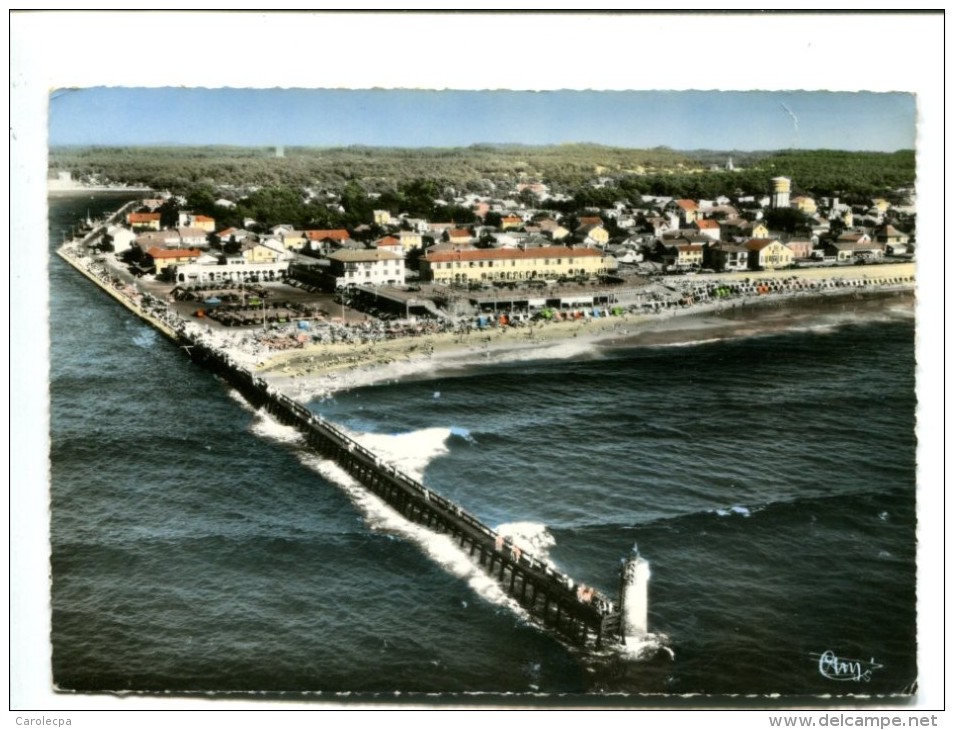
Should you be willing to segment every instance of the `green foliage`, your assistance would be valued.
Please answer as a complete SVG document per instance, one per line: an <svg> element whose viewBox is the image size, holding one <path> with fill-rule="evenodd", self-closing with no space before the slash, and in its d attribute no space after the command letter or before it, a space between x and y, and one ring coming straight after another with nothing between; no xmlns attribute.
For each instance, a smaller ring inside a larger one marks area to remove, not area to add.
<svg viewBox="0 0 954 730"><path fill-rule="evenodd" d="M320 148L286 147L284 158L276 158L271 148L207 147L57 147L50 150L50 169L71 171L78 180L94 175L116 182L145 185L187 195L200 186L316 186L342 191L349 181L359 181L367 192L397 191L413 180L432 181L440 191L447 187L489 194L494 181L508 186L521 177L550 180L559 189L581 185L596 175L659 170L694 164L686 155L666 149L636 150L584 144L550 146L478 145L467 148L372 148L362 147Z"/></svg>
<svg viewBox="0 0 954 730"><path fill-rule="evenodd" d="M765 222L770 231L778 231L790 233L795 233L810 230L812 221L807 215L794 208L781 208L767 211L765 217Z"/></svg>
<svg viewBox="0 0 954 730"><path fill-rule="evenodd" d="M433 210L433 220L446 221L450 221L459 224L470 224L477 221L477 215L469 208L457 205L449 205L447 206L436 206Z"/></svg>
<svg viewBox="0 0 954 730"><path fill-rule="evenodd" d="M418 178L400 186L400 194L403 201L404 212L406 212L412 217L432 218L434 211L434 201L438 196L437 185L434 181Z"/></svg>
<svg viewBox="0 0 954 730"><path fill-rule="evenodd" d="M354 227L363 223L370 223L373 218L374 205L361 185L354 181L350 181L346 185L341 195L341 204L345 211L343 221L350 227Z"/></svg>
<svg viewBox="0 0 954 730"><path fill-rule="evenodd" d="M241 250L241 243L237 241L235 235L231 235L228 241L223 245L222 249L225 254L232 255L238 254Z"/></svg>
<svg viewBox="0 0 954 730"><path fill-rule="evenodd" d="M538 146L480 144L464 148L320 148L286 147L284 158L276 158L272 148L206 147L132 147L54 148L50 150L50 169L70 171L77 180L94 175L111 182L144 185L186 196L191 211L214 216L219 226L240 225L246 215L266 225L281 223L317 227L355 226L371 222L372 211L377 208L436 220L448 212L435 210L434 201L451 191L510 196L517 183L528 180L545 180L553 193L569 194L573 201L547 206L566 213L584 207L608 207L618 200L638 204L643 194L710 200L720 195L767 195L772 177L785 176L793 180L793 194L836 196L849 203L866 203L879 196L898 202L897 189L915 185L915 155L913 150L883 153L830 150L790 150L771 152L679 152L663 147L646 150L616 148L590 144ZM321 201L305 202L303 189L340 193L344 214L331 211ZM220 208L213 203L223 190L241 203L234 210ZM730 155L737 168L733 173L721 168ZM599 178L603 187L591 186Z"/></svg>
<svg viewBox="0 0 954 730"><path fill-rule="evenodd" d="M194 213L205 215L214 216L216 212L216 207L215 203L216 197L214 189L209 184L203 184L193 188L187 195L187 208Z"/></svg>
<svg viewBox="0 0 954 730"><path fill-rule="evenodd" d="M160 214L160 225L164 228L169 228L178 226L179 218L179 206L175 196L173 196L164 201L158 210Z"/></svg>

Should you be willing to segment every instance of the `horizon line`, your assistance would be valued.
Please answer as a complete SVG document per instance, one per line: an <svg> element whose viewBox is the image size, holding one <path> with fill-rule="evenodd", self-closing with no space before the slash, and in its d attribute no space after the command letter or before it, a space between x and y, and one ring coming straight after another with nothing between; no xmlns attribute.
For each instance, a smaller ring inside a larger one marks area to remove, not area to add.
<svg viewBox="0 0 954 730"><path fill-rule="evenodd" d="M369 149L374 150L466 150L478 147L504 148L515 147L537 149L567 147L597 147L609 150L642 151L666 151L684 153L768 154L786 152L839 152L873 154L895 154L901 152L917 152L915 147L902 147L891 150L865 149L850 149L834 147L790 147L751 149L703 147L688 149L662 145L632 147L588 141L541 143L501 142L478 142L456 145L415 145L350 143L333 145L298 143L291 144L271 143L245 144L158 141L141 143L82 143L50 144L48 150L67 149L134 149L164 147L197 148L262 149L282 148L286 152L296 149L323 150Z"/></svg>

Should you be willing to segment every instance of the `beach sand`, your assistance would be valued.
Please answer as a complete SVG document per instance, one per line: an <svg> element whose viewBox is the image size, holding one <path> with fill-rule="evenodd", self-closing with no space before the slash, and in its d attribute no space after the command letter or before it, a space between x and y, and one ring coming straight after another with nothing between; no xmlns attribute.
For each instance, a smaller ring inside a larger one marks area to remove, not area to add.
<svg viewBox="0 0 954 730"><path fill-rule="evenodd" d="M571 321L553 321L518 327L495 327L463 334L450 332L364 343L317 344L276 353L261 363L257 371L276 387L301 400L318 399L339 391L385 382L445 376L482 365L533 360L586 358L596 356L618 347L678 345L809 328L826 328L891 311L897 316L913 316L915 296L910 288L897 290L855 291L752 297L651 314L635 314Z"/></svg>

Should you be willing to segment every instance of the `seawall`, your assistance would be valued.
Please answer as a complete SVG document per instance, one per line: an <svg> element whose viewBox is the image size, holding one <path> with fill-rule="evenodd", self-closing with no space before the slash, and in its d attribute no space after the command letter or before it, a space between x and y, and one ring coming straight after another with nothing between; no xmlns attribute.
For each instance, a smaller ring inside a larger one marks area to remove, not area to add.
<svg viewBox="0 0 954 730"><path fill-rule="evenodd" d="M143 307L141 296L137 298L117 288L111 282L105 281L90 270L86 265L83 260L75 256L66 249L69 244L58 249L56 253L76 270L99 287L107 294L137 316L149 323L166 336L175 341L180 337L177 331L168 323L164 321Z"/></svg>

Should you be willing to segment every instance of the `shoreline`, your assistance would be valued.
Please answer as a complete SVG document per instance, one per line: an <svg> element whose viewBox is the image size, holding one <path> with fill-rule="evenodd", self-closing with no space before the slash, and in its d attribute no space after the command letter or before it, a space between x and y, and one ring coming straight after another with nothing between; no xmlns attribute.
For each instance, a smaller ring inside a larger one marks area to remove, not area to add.
<svg viewBox="0 0 954 730"><path fill-rule="evenodd" d="M884 313L892 300L913 313L916 301L913 264L902 264L872 272L853 271L853 277L816 270L806 277L755 272L754 279L777 279L771 293L753 294L751 285L744 294L666 306L651 313L639 310L574 318L524 322L519 326L493 326L481 329L460 323L453 329L434 330L433 323L424 322L416 333L386 338L361 325L342 328L346 337L330 341L296 342L294 325L261 335L251 330L219 330L181 317L162 300L118 279L105 265L81 254L73 241L56 249L65 261L133 313L177 343L196 344L214 350L233 365L264 379L270 386L299 401L322 399L346 390L400 380L437 378L472 368L510 362L601 357L611 350L642 346L680 345L816 327L819 320L837 314L840 305L842 324L856 320L858 308ZM738 283L742 278L719 277L720 283Z"/></svg>
<svg viewBox="0 0 954 730"><path fill-rule="evenodd" d="M260 362L255 371L277 389L304 400L323 399L343 391L385 383L446 377L477 367L510 363L600 357L610 352L635 347L677 346L741 337L762 335L815 327L826 318L839 318L838 325L856 319L860 309L866 314L883 313L892 303L913 314L916 300L911 286L860 291L856 289L793 294L701 305L660 315L628 314L607 318L477 331L467 334L446 332L362 344L346 343L314 345L299 349L281 351Z"/></svg>
<svg viewBox="0 0 954 730"><path fill-rule="evenodd" d="M60 186L53 186L47 185L47 196L62 196L75 195L87 193L126 193L124 192L134 193L153 192L152 188L146 187L124 186L86 186L82 185Z"/></svg>

